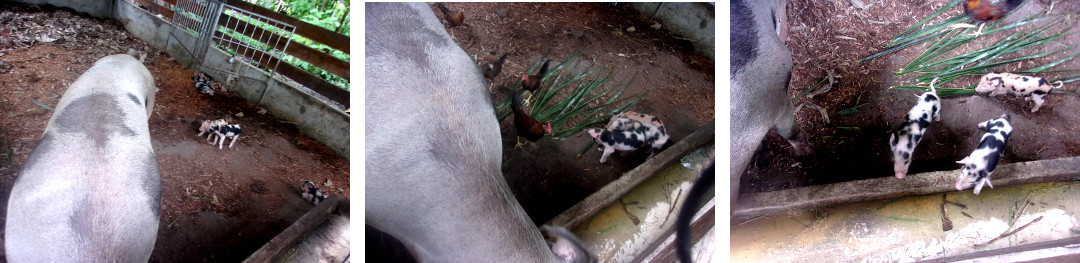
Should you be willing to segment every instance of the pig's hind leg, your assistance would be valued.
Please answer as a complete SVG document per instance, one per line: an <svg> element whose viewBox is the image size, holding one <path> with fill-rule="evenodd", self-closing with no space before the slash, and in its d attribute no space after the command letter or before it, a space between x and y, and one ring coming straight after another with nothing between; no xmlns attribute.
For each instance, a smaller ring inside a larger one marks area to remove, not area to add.
<svg viewBox="0 0 1080 263"><path fill-rule="evenodd" d="M1044 101L1046 95L1045 93L1041 94L1037 94L1040 92L1036 91L1031 97L1028 97L1029 100L1034 101L1035 105L1030 111L1034 113L1038 111L1045 101L1045 99Z"/></svg>

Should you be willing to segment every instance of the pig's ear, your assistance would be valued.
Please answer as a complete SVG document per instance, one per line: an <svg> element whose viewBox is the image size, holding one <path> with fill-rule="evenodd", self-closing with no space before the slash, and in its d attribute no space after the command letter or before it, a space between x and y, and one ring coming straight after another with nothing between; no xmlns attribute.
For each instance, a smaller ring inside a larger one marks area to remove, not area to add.
<svg viewBox="0 0 1080 263"><path fill-rule="evenodd" d="M971 164L971 157L969 156L961 160L956 162L958 163L966 165Z"/></svg>
<svg viewBox="0 0 1080 263"><path fill-rule="evenodd" d="M595 128L593 129L589 129L588 132L590 135L591 136L595 138L599 136L600 134L600 133L599 129L595 129Z"/></svg>

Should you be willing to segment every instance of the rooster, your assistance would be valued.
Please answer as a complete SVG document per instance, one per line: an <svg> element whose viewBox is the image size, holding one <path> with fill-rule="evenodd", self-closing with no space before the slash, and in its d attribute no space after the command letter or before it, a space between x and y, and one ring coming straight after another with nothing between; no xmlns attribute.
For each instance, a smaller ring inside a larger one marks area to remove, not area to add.
<svg viewBox="0 0 1080 263"><path fill-rule="evenodd" d="M444 19L449 23L451 27L455 27L463 24L464 20L464 15L463 8L456 11L451 11L441 3L437 3L436 5L444 15Z"/></svg>
<svg viewBox="0 0 1080 263"><path fill-rule="evenodd" d="M965 14L974 20L976 24L979 24L979 28L973 35L981 35L981 32L986 22L992 22L1000 19L1023 3L1024 0L1005 0L1004 3L994 3L990 0L967 0L963 5L965 12ZM974 25L966 24L962 24L958 26L969 27L974 27Z"/></svg>
<svg viewBox="0 0 1080 263"><path fill-rule="evenodd" d="M536 90L540 88L542 79L546 73L548 69L549 64L551 60L549 58L542 66L536 75L523 74L522 79L522 87L526 90L531 92Z"/></svg>
<svg viewBox="0 0 1080 263"><path fill-rule="evenodd" d="M504 53L498 60L487 63L485 65L482 69L483 75L487 78L494 82L495 77L501 72L502 65L509 54L510 53Z"/></svg>
<svg viewBox="0 0 1080 263"><path fill-rule="evenodd" d="M552 128L551 124L546 122L542 123L531 116L523 108L520 97L522 92L516 92L513 97L512 104L512 109L514 113L514 120L516 132L518 136L523 137L530 141L535 142L546 134L551 132Z"/></svg>

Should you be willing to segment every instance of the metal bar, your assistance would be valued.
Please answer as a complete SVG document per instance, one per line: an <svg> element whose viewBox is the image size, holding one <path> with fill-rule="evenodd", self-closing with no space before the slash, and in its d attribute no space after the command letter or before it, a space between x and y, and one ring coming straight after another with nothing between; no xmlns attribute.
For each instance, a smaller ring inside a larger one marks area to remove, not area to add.
<svg viewBox="0 0 1080 263"><path fill-rule="evenodd" d="M259 106L268 92L284 53L291 41L291 37L295 34L296 27L278 20L251 12L247 10L239 9L227 4L222 4L218 15L224 14L229 16L219 30L209 31L212 39L239 55L250 59L258 64L264 63L270 74L265 87L258 100ZM217 20L204 19L204 23L215 25L219 24ZM275 48L284 41L284 48L280 50ZM253 39L254 43L248 44L244 38ZM238 37L226 37L230 34L241 35ZM246 20L251 22L241 23ZM220 30L220 36L216 35ZM203 18L210 18L208 15Z"/></svg>

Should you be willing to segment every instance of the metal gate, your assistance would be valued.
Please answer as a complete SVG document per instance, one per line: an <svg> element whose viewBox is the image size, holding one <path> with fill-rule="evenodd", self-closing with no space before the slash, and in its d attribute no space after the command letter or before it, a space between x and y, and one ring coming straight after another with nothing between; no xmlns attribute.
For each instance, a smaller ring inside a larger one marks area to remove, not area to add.
<svg viewBox="0 0 1080 263"><path fill-rule="evenodd" d="M193 45L184 45L185 41L178 41L194 58L191 68L197 67L200 71L212 70L225 73L229 80L239 77L237 59L251 62L257 66L262 66L270 75L257 103L260 105L268 90L285 51L288 47L295 32L295 26L238 8L229 5L217 0L177 0L177 4L171 9L175 12L172 21L186 32L172 32L171 37L177 39L194 35L197 39ZM220 69L207 65L204 61L212 43L234 56L230 61L234 66L230 69Z"/></svg>

